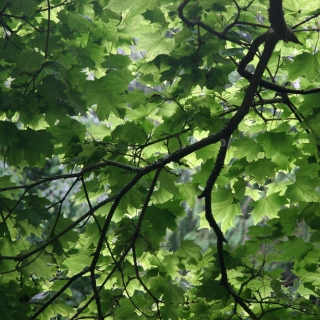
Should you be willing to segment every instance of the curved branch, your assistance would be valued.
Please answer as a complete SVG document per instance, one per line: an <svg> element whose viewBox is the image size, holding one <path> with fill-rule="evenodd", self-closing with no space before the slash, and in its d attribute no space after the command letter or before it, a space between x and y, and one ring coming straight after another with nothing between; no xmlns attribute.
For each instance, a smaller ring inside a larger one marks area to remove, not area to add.
<svg viewBox="0 0 320 320"><path fill-rule="evenodd" d="M231 24L227 25L223 32L223 34L226 34L233 26L237 24L240 17L241 9L237 2L238 1L233 0L233 2L235 5L237 9L236 17L235 17L233 22Z"/></svg>
<svg viewBox="0 0 320 320"><path fill-rule="evenodd" d="M319 16L320 16L320 13L317 13L307 18L303 21L297 24L295 24L294 27L293 25L291 29L295 29L299 26L302 25L307 22ZM305 30L300 30L303 31Z"/></svg>
<svg viewBox="0 0 320 320"><path fill-rule="evenodd" d="M65 283L61 289L57 291L54 295L39 308L28 320L34 320L50 305L66 290L69 288L72 283L80 277L87 273L89 271L86 269L82 271L73 276Z"/></svg>
<svg viewBox="0 0 320 320"><path fill-rule="evenodd" d="M215 166L207 182L207 185L204 191L200 196L205 196L205 203L206 219L217 235L217 247L222 278L221 279L221 284L225 287L235 300L249 315L253 319L258 319L258 318L241 297L236 294L230 285L224 260L223 246L223 242L227 242L224 236L213 217L211 205L211 192L215 182L223 166L227 147L226 145L222 145L217 158ZM231 119L228 125L223 130L227 139L227 141L233 132L249 111L254 99L254 96L258 88L261 78L269 60L278 41L278 38L274 31L270 31L259 40L265 40L266 44L259 62L251 80L242 103L235 115ZM266 36L266 39L262 38Z"/></svg>
<svg viewBox="0 0 320 320"><path fill-rule="evenodd" d="M16 186L10 187L0 188L0 192L11 190L15 190L24 189L28 190L44 183L46 183L57 180L63 179L76 178L81 177L86 173L108 166L112 166L116 167L133 172L138 172L142 169L137 167L136 167L110 160L106 160L102 159L103 162L97 163L90 166L84 168L80 171L76 173L66 174L62 175L58 175L51 177L45 178L33 183L26 185Z"/></svg>
<svg viewBox="0 0 320 320"><path fill-rule="evenodd" d="M248 52L244 58L240 62L237 69L238 73L243 77L250 81L253 79L253 74L252 74L244 68L253 60L254 56L258 49L261 44L265 43L265 47L268 46L266 40L274 30L270 28L268 31L261 35L256 38L252 43ZM318 88L307 90L292 89L284 86L279 85L275 83L260 79L259 81L259 85L266 88L280 93L303 94L310 94L320 92L320 88ZM275 36L279 39L277 35Z"/></svg>
<svg viewBox="0 0 320 320"><path fill-rule="evenodd" d="M192 21L186 18L183 13L183 10L189 2L191 0L184 0L177 9L179 18L189 27L199 26L205 30L221 39L225 40L229 40L240 45L243 45L244 43L240 41L234 40L236 39L231 39L224 34L216 31L209 26L202 22L198 19L192 20Z"/></svg>
<svg viewBox="0 0 320 320"><path fill-rule="evenodd" d="M216 181L219 176L222 169L224 165L227 150L228 146L228 142L230 137L226 137L228 138L221 141L221 144L219 152L217 158L215 162L214 168L211 173L207 181L206 186L202 193L197 197L200 199L206 196L209 192L211 195L212 189Z"/></svg>

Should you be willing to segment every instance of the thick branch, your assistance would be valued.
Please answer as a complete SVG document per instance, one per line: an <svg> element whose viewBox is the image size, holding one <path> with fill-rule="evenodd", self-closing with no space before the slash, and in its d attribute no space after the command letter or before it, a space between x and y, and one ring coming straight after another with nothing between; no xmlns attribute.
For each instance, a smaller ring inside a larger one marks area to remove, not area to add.
<svg viewBox="0 0 320 320"><path fill-rule="evenodd" d="M282 0L270 0L269 16L269 20L271 24L272 27L280 40L282 40L286 42L290 41L298 44L302 44L297 38L292 31L287 25L284 18L284 14L282 8Z"/></svg>

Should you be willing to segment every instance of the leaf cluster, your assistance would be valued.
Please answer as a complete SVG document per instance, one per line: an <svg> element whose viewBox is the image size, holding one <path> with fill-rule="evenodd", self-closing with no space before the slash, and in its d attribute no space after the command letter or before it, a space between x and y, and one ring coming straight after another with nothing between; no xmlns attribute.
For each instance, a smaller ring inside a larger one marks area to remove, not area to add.
<svg viewBox="0 0 320 320"><path fill-rule="evenodd" d="M320 13L316 2L282 1L285 23L298 42L283 42L276 31L269 31L268 1L207 0L174 2L163 0L76 0L26 1L10 0L0 2L1 47L0 66L1 98L0 117L1 174L0 179L0 293L1 319L111 319L315 319L319 313L319 248L320 234L319 185L320 89L318 39ZM180 221L188 214L197 217L198 231ZM270 33L257 45L251 41ZM173 243L175 232L180 232L181 237Z"/></svg>

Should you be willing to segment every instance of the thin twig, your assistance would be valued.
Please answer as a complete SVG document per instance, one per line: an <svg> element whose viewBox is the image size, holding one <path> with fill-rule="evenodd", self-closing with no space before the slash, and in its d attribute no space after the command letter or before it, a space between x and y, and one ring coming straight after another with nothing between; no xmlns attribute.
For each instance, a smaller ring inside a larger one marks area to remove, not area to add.
<svg viewBox="0 0 320 320"><path fill-rule="evenodd" d="M51 20L50 22L51 17L51 13L50 0L47 0L47 4L48 8L47 9L48 13L46 14L48 14L47 31L46 41L45 54L45 60L47 59L49 43L50 32L50 28Z"/></svg>

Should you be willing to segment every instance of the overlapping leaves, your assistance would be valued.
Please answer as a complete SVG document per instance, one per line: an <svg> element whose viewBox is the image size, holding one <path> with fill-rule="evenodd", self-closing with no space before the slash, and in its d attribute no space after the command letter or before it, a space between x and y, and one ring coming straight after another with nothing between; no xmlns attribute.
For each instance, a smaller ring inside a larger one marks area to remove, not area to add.
<svg viewBox="0 0 320 320"><path fill-rule="evenodd" d="M200 214L201 226L208 228L202 202L196 198L205 187L219 150L218 144L196 144L225 127L242 102L248 83L236 73L237 64L248 48L248 43L268 25L267 4L256 1L208 1L190 2L185 8L186 17L192 21L201 21L224 36L219 38L207 29L186 26L177 15L178 4L167 1L12 1L1 2L1 106L0 139L3 173L0 179L1 236L0 243L1 260L0 296L3 319L14 319L23 314L26 319L75 319L83 317L126 319L156 318L161 319L247 319L248 311L238 301L243 301L257 318L312 319L318 314L319 276L319 170L318 166L319 124L319 94L289 96L297 112L289 108L284 97L270 90L258 91L250 112L232 135L224 165L212 193L212 213L231 244L224 247L224 269L219 252L203 229L189 232L177 243L168 241L169 234L177 230L183 234L183 225L179 217ZM289 6L283 1L287 20L290 26L298 20L303 23L297 35L304 46L279 42L265 75L280 83L308 89L319 87L317 40L317 31L312 31L319 13L313 2L297 1ZM235 301L223 284L224 270L239 300ZM48 159L65 164L64 172L59 172ZM299 123L297 113L304 118Z"/></svg>

